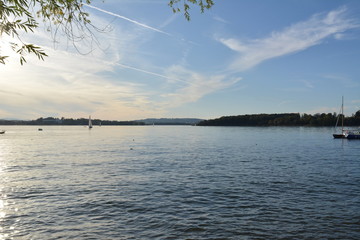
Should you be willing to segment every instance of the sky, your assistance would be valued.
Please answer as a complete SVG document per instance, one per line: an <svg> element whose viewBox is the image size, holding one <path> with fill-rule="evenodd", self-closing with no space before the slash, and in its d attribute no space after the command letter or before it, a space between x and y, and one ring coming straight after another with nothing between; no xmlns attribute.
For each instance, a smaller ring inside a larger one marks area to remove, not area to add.
<svg viewBox="0 0 360 240"><path fill-rule="evenodd" d="M10 56L5 65L0 64L0 119L36 119L40 117L91 118L107 120L135 120L149 118L181 118L190 117L206 119L247 114L272 113L306 113L310 114L339 112L343 95L345 115L350 116L360 109L360 0L214 0L215 6L201 14L198 7L190 6L191 21L187 21L181 13L174 14L165 0L106 0L93 2L88 6L84 6L84 10L90 13L91 22L97 29L92 30L92 35L81 40L71 41L60 32L54 37L54 29L47 24L42 25L32 34L21 33L22 40L41 46L49 56L42 61L28 54L26 64L20 65L18 58L9 50L7 35L0 38L1 54Z"/></svg>

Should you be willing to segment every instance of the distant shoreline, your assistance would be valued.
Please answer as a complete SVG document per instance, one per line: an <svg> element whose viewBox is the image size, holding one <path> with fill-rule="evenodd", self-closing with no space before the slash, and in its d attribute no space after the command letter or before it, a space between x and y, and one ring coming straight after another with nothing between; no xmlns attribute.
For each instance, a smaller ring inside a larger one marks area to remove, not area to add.
<svg viewBox="0 0 360 240"><path fill-rule="evenodd" d="M206 120L195 118L150 118L141 120L125 121L107 120L93 119L91 124L102 126L137 126L160 125L185 125L208 126L248 126L252 127L269 126L301 126L320 127L335 126L338 120L341 115L328 113L317 114L283 113L277 114L251 114L232 116L225 116L218 118ZM44 126L48 125L53 126L84 126L88 125L88 119L86 118L75 119L69 118L58 118L49 117L45 118L39 118L35 120L0 120L0 125L25 125ZM344 117L344 126L360 126L360 110L349 117Z"/></svg>
<svg viewBox="0 0 360 240"><path fill-rule="evenodd" d="M128 121L105 120L97 119L92 119L92 123L95 127L97 125L106 126L133 126L156 125L195 125L204 119L190 118L161 118L157 119L153 118L148 119ZM0 125L13 125L46 126L87 126L89 120L84 118L77 119L73 119L46 117L48 118L39 118L35 120L4 120L0 119Z"/></svg>

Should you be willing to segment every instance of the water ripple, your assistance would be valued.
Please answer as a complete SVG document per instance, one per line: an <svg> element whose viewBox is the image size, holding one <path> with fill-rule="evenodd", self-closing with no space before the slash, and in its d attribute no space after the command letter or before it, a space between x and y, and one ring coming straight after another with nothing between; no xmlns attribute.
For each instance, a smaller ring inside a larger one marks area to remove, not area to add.
<svg viewBox="0 0 360 240"><path fill-rule="evenodd" d="M2 155L0 174L0 239L360 239L360 162L358 158L359 141L333 141L330 129L294 128L211 128L177 127L105 127L89 132L81 128L52 128L29 141L24 128L18 127L18 138L9 140Z"/></svg>

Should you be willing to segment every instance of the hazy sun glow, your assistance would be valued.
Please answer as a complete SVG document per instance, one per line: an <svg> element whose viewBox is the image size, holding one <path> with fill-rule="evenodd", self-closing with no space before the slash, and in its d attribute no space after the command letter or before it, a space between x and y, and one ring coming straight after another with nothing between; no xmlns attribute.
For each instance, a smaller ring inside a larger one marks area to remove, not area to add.
<svg viewBox="0 0 360 240"><path fill-rule="evenodd" d="M278 17L269 19L267 14L255 14L258 9L252 1L235 1L221 2L203 14L194 11L192 21L188 22L180 16L172 13L167 5L139 2L111 0L87 6L93 24L107 30L103 32L94 32L95 38L93 42L88 39L76 44L77 52L72 43L59 33L55 42L42 25L34 34L22 34L24 41L37 43L42 46L49 56L44 62L32 56L26 56L28 63L21 67L17 58L11 50L8 43L10 39L5 37L1 39L1 54L10 56L6 65L1 65L0 94L0 118L35 119L39 117L62 117L79 118L91 115L95 118L114 120L131 120L152 117L195 117L204 118L253 113L300 112L312 113L317 111L336 112L342 95L346 95L346 114L352 114L358 110L360 84L357 79L360 73L354 63L360 61L358 52L360 21L357 13L360 3L348 0L341 3L320 0L317 7L304 3L299 8L290 3L263 3L263 10Z"/></svg>

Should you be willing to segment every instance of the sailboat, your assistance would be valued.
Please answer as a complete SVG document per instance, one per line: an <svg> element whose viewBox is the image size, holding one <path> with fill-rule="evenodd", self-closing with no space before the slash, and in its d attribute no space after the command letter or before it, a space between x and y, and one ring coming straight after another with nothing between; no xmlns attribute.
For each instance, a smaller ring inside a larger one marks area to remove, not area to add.
<svg viewBox="0 0 360 240"><path fill-rule="evenodd" d="M91 116L89 116L88 128L90 129L94 126L92 126Z"/></svg>
<svg viewBox="0 0 360 240"><path fill-rule="evenodd" d="M339 119L341 116L341 133L334 133L333 136L335 138L346 138L346 131L344 131L344 103L343 105L344 101L344 99L342 96L342 103L340 112L337 118L336 124L335 126L335 130L336 130L338 126Z"/></svg>
<svg viewBox="0 0 360 240"><path fill-rule="evenodd" d="M359 139L360 141L360 129L358 130L351 130L346 133L346 138L349 139Z"/></svg>

